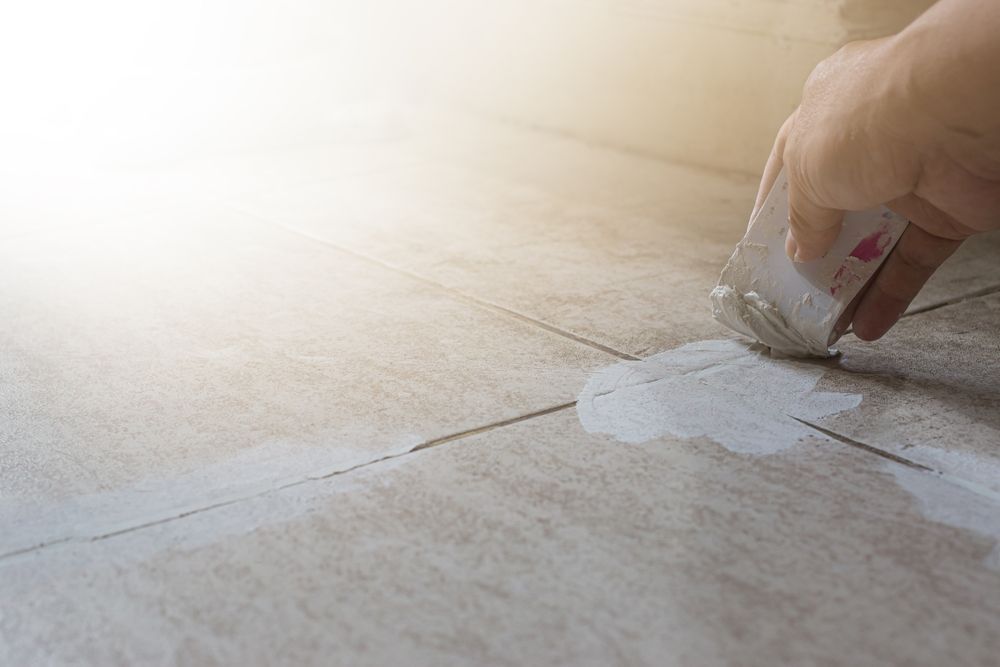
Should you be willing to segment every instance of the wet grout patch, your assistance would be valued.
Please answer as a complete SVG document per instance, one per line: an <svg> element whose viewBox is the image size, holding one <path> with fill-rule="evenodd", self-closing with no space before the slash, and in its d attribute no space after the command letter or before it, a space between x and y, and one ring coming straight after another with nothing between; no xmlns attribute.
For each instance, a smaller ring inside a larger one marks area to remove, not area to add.
<svg viewBox="0 0 1000 667"><path fill-rule="evenodd" d="M764 347L733 340L711 340L688 344L638 362L623 361L594 374L577 400L578 419L587 432L607 434L622 442L638 444L668 435L683 438L706 437L734 453L767 456L792 447L806 435L843 443L883 458L884 469L914 498L922 515L928 520L972 532L993 541L993 548L983 564L1000 571L1000 495L989 487L1000 475L1000 465L972 454L922 447L915 459L936 461L937 465L926 465L850 438L815 424L815 420L857 408L862 402L861 394L814 391L827 370L823 363L771 357Z"/></svg>
<svg viewBox="0 0 1000 667"><path fill-rule="evenodd" d="M973 532L993 542L992 549L983 562L986 567L1000 572L1000 496L978 481L1000 478L1000 466L985 461L973 455L937 450L933 455L938 458L950 458L963 469L963 477L936 472L929 474L918 469L885 463L884 469L893 476L895 481L913 497L922 515L930 521Z"/></svg>
<svg viewBox="0 0 1000 667"><path fill-rule="evenodd" d="M862 395L814 391L827 369L818 363L773 358L763 347L733 340L710 340L688 344L637 362L624 361L593 375L578 399L577 408L581 424L589 433L605 433L623 442L640 443L667 435L686 438L705 436L733 452L753 454L772 454L792 446L802 437L818 433L801 420L815 420L858 407L862 400Z"/></svg>

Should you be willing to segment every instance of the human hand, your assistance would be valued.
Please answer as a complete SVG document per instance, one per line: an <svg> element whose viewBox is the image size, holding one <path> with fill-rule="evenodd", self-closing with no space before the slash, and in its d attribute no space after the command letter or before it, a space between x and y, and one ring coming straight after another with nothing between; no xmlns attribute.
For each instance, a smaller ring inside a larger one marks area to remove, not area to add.
<svg viewBox="0 0 1000 667"><path fill-rule="evenodd" d="M955 251L964 239L978 232L1000 228L1000 48L992 43L1000 24L1000 3L986 3L994 8L969 17L970 0L945 0L900 34L879 40L850 43L814 69L805 86L801 104L782 126L764 172L754 211L759 208L783 165L789 180L790 229L785 246L790 257L802 263L824 256L838 236L844 210L861 210L884 204L912 222L877 274L846 310L834 330L837 337L851 325L859 339L876 340L892 327L934 271ZM957 30L961 39L949 42L949 34Z"/></svg>

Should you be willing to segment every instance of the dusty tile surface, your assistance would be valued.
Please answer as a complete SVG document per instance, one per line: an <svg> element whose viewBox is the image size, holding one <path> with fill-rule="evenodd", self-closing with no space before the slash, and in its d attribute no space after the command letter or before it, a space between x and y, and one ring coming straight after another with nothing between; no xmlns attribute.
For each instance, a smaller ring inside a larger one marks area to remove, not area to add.
<svg viewBox="0 0 1000 667"><path fill-rule="evenodd" d="M498 127L484 137L474 135L443 145L415 140L400 153L423 155L427 159L365 175L234 197L231 202L237 208L347 248L623 352L642 356L694 340L729 335L709 318L708 294L744 229L757 184L750 179L702 169L662 163L531 132L514 132ZM954 260L943 267L913 307L925 307L1000 284L1000 265L996 260L1000 234L970 240Z"/></svg>
<svg viewBox="0 0 1000 667"><path fill-rule="evenodd" d="M590 370L613 357L514 319L455 299L440 290L301 237L226 213L197 209L116 224L8 239L0 250L0 307L6 315L0 328L2 491L0 552L74 535L95 535L227 499L293 480L374 460L430 440L571 401Z"/></svg>
<svg viewBox="0 0 1000 667"><path fill-rule="evenodd" d="M525 130L497 129L485 139L448 126L453 143L431 142L392 125L373 133L370 144L217 161L137 175L142 197L106 206L115 196L82 188L88 214L78 224L64 216L78 205L70 199L24 217L19 202L0 201L0 267L0 664L601 664L989 664L1000 651L1000 353L997 234L972 241L935 277L914 308L979 297L911 315L875 346L845 339L842 359L795 372L817 390L855 397L815 420L832 438L801 424L777 454L733 453L704 436L626 443L583 431L573 401L616 352L645 356L692 341L732 336L709 318L707 294L740 234L756 184L744 177L666 164ZM753 382L734 393L753 398Z"/></svg>
<svg viewBox="0 0 1000 667"><path fill-rule="evenodd" d="M1000 573L983 564L997 539L923 518L909 492L897 485L891 463L835 442L808 438L792 449L770 457L737 456L704 439L681 441L663 438L632 446L583 433L571 409L350 472L97 542L55 546L0 562L0 650L9 664L135 664L371 664L454 665L988 664L1000 650ZM961 500L962 489L945 488L941 493Z"/></svg>
<svg viewBox="0 0 1000 667"><path fill-rule="evenodd" d="M927 283L912 303L909 310L914 311L982 292L1000 289L1000 231L979 235L967 240Z"/></svg>
<svg viewBox="0 0 1000 667"><path fill-rule="evenodd" d="M627 353L636 353L645 338L673 343L724 331L710 320L707 296L730 249L720 244L711 258L700 256L697 230L663 228L648 218L567 202L530 187L512 186L451 167L432 165L378 177L393 196L366 196L359 202L352 195L365 187L351 182L324 184L278 199L286 215L274 214L260 206L247 209L270 220L288 220L296 228L487 301L498 304ZM351 220L349 224L327 224L332 209ZM660 302L654 310L649 305L649 287L654 286ZM297 221L290 218L293 206L303 213ZM301 221L316 215L312 224Z"/></svg>
<svg viewBox="0 0 1000 667"><path fill-rule="evenodd" d="M932 468L973 481L1000 495L1000 332L996 326L1000 318L1000 294L990 294L905 318L884 338L869 345L848 337L839 346L843 352L839 372L827 374L826 386L832 390L863 393L865 399L858 409L824 420L826 427L869 445L876 446Z"/></svg>

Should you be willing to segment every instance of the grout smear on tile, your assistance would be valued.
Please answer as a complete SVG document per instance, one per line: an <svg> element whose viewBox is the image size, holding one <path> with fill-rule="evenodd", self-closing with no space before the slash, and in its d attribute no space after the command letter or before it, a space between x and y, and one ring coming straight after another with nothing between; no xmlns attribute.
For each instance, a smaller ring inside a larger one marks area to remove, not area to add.
<svg viewBox="0 0 1000 667"><path fill-rule="evenodd" d="M793 446L801 437L818 434L793 418L815 420L858 407L862 400L862 395L814 391L815 387L827 370L821 365L789 359L772 358L763 347L732 340L710 340L687 344L640 361L625 361L604 369L591 377L578 399L577 409L582 428L591 433L605 433L623 442L639 443L667 435L684 438L707 437L733 452L755 454L771 454Z"/></svg>
<svg viewBox="0 0 1000 667"><path fill-rule="evenodd" d="M412 433L405 433L387 442L379 454L338 443L335 435L328 446L308 446L282 440L274 440L243 451L223 461L203 466L188 473L138 481L127 486L92 494L79 495L42 504L9 502L0 504L0 525L14 528L0 535L0 559L11 553L51 543L93 540L101 536L183 516L203 509L252 497L285 486L355 468L383 458L409 452L428 439Z"/></svg>
<svg viewBox="0 0 1000 667"><path fill-rule="evenodd" d="M914 497L922 514L927 520L974 532L994 541L993 549L984 562L987 567L1000 572L1000 492L992 490L991 485L1000 479L1000 465L963 452L954 452L921 446L921 458L929 458L941 463L947 463L946 468L959 471L959 475L927 472L899 465L885 464L884 469L892 474L899 485Z"/></svg>
<svg viewBox="0 0 1000 667"><path fill-rule="evenodd" d="M640 361L624 361L599 371L589 381L577 401L578 418L586 432L608 434L622 442L639 443L667 435L684 438L707 437L733 452L764 455L790 448L803 436L818 434L794 419L815 420L858 407L863 399L860 395L814 391L826 369L821 365L789 359L774 359L762 347L733 340L710 340L688 344ZM992 540L994 545L984 565L1000 572L1000 490L995 488L1000 476L1000 465L967 453L920 446L907 450L907 458L931 467L930 471L884 461L884 468L916 501L922 515L929 521L967 530Z"/></svg>

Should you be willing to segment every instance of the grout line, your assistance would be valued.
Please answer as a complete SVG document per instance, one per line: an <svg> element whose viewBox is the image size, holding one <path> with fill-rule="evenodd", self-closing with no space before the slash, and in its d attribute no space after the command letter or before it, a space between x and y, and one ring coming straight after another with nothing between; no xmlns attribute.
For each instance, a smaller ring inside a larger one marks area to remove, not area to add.
<svg viewBox="0 0 1000 667"><path fill-rule="evenodd" d="M31 546L18 549L0 554L0 561L6 560L37 551L53 546L73 541L73 537L65 537L44 542Z"/></svg>
<svg viewBox="0 0 1000 667"><path fill-rule="evenodd" d="M427 449L443 444L464 438L480 434L519 423L538 417L549 415L575 406L578 401L572 401L511 418L439 438L417 445L409 452L415 452Z"/></svg>
<svg viewBox="0 0 1000 667"><path fill-rule="evenodd" d="M576 334L502 306L470 296L454 290L448 291L464 299L488 309L493 310L581 344L588 346L605 353L623 360L636 361L643 360L639 357L618 350ZM449 289L441 285L441 289Z"/></svg>
<svg viewBox="0 0 1000 667"><path fill-rule="evenodd" d="M441 445L509 426L535 418L555 413L575 406L577 401L571 401L514 417L469 429L423 442L405 451L386 455L369 461L321 475L307 475L303 478L268 489L189 510L170 516L87 537L66 537L54 539L31 546L0 554L0 562L62 544L96 542L155 526L172 522L197 514L251 500L291 488L347 474L376 464L406 456Z"/></svg>
<svg viewBox="0 0 1000 667"><path fill-rule="evenodd" d="M840 442L903 465L909 467L933 473L941 474L932 468L878 448L839 434L806 420L801 419L792 415L787 415L796 421L808 427Z"/></svg>
<svg viewBox="0 0 1000 667"><path fill-rule="evenodd" d="M888 460L922 472L931 474L946 482L964 489L981 497L1000 503L1000 492L978 483L931 467L842 435L813 423L793 416L788 415L793 419L808 427L837 441L876 455Z"/></svg>
<svg viewBox="0 0 1000 667"><path fill-rule="evenodd" d="M471 304L518 320L575 342L592 348L623 360L637 361L641 358L584 337L524 314L450 287L409 270L397 266L372 256L346 247L285 224L232 205L227 205L229 209L269 225L277 227L297 236L310 240L340 252L403 275Z"/></svg>
<svg viewBox="0 0 1000 667"><path fill-rule="evenodd" d="M967 300L989 295L1000 291L1000 284L978 289L967 294L951 298L938 303L928 305L904 313L901 318L919 314L931 311L948 306L957 304Z"/></svg>
<svg viewBox="0 0 1000 667"><path fill-rule="evenodd" d="M1000 284L998 284L975 290L968 293L915 309L906 311L898 318L901 320L908 317L932 311L966 301L995 293L1000 291ZM844 331L844 335L853 334L853 327L849 327Z"/></svg>

